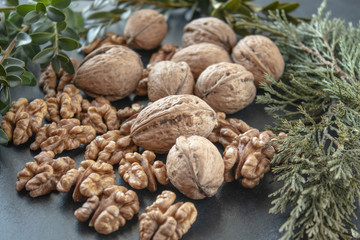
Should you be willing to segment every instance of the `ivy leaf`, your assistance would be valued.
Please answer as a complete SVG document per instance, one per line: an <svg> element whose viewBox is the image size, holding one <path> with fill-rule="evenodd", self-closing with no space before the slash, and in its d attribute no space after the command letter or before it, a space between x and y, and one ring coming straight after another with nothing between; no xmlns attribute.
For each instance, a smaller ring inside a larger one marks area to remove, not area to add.
<svg viewBox="0 0 360 240"><path fill-rule="evenodd" d="M24 68L18 66L14 66L15 65L11 66L8 66L6 69L7 74L10 75L14 75L19 76L23 74L24 72Z"/></svg>
<svg viewBox="0 0 360 240"><path fill-rule="evenodd" d="M47 15L49 19L56 22L60 22L65 20L65 15L62 11L57 8L50 6L47 9Z"/></svg>
<svg viewBox="0 0 360 240"><path fill-rule="evenodd" d="M17 34L16 41L17 39L16 43L16 47L22 46L25 45L30 44L32 40L30 36L26 33L22 32L20 32Z"/></svg>
<svg viewBox="0 0 360 240"><path fill-rule="evenodd" d="M48 48L43 50L36 55L35 55L33 59L32 59L35 63L42 64L50 62L51 58L54 56L55 52L55 48Z"/></svg>
<svg viewBox="0 0 360 240"><path fill-rule="evenodd" d="M53 69L57 74L60 70L61 66L61 62L59 57L57 56L55 56L52 60L52 67Z"/></svg>
<svg viewBox="0 0 360 240"><path fill-rule="evenodd" d="M22 80L21 79L19 76L13 75L7 75L6 78L7 82L8 80L9 85L11 88L16 87L20 85L21 85Z"/></svg>
<svg viewBox="0 0 360 240"><path fill-rule="evenodd" d="M24 17L26 15L30 12L36 10L35 4L23 4L16 7L16 12L19 14Z"/></svg>
<svg viewBox="0 0 360 240"><path fill-rule="evenodd" d="M33 42L37 44L44 44L49 41L50 41L51 38L55 36L55 33L43 32L38 32L30 34L30 36Z"/></svg>
<svg viewBox="0 0 360 240"><path fill-rule="evenodd" d="M0 76L1 76L5 77L7 74L7 73L3 65L1 63L0 65Z"/></svg>
<svg viewBox="0 0 360 240"><path fill-rule="evenodd" d="M65 8L69 6L71 2L71 0L51 0L51 5L60 9L61 9Z"/></svg>
<svg viewBox="0 0 360 240"><path fill-rule="evenodd" d="M2 131L4 130L0 128L0 144L4 145L8 145L7 144L9 140L8 137L4 131Z"/></svg>
<svg viewBox="0 0 360 240"><path fill-rule="evenodd" d="M58 40L60 48L64 50L70 51L78 48L81 46L79 42L73 39L65 37L60 37Z"/></svg>
<svg viewBox="0 0 360 240"><path fill-rule="evenodd" d="M58 55L61 63L61 67L68 73L70 74L74 74L75 72L72 62L69 57L65 54L60 54Z"/></svg>
<svg viewBox="0 0 360 240"><path fill-rule="evenodd" d="M40 19L40 17L39 13L35 10L28 12L25 16L24 18L24 22L26 25L30 25L36 22Z"/></svg>
<svg viewBox="0 0 360 240"><path fill-rule="evenodd" d="M5 67L10 66L14 66L25 67L25 63L21 60L16 58L9 57L7 58L3 61L3 63Z"/></svg>
<svg viewBox="0 0 360 240"><path fill-rule="evenodd" d="M31 86L35 86L36 84L36 78L33 73L29 71L26 71L20 76L22 85Z"/></svg>
<svg viewBox="0 0 360 240"><path fill-rule="evenodd" d="M36 11L41 12L46 12L46 7L44 3L43 3L40 2L36 4Z"/></svg>

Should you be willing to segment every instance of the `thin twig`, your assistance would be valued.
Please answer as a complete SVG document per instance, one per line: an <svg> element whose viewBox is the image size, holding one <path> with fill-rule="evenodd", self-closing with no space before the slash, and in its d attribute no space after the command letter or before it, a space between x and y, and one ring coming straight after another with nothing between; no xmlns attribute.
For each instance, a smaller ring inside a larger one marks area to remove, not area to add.
<svg viewBox="0 0 360 240"><path fill-rule="evenodd" d="M0 11L10 10L14 10L17 8L14 6L10 6L8 7L0 7Z"/></svg>

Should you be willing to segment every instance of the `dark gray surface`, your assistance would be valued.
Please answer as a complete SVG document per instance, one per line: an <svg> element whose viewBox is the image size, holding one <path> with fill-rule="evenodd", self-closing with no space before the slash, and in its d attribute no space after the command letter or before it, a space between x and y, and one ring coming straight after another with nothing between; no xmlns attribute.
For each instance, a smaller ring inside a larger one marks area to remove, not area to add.
<svg viewBox="0 0 360 240"><path fill-rule="evenodd" d="M22 146L16 147L11 144L7 147L0 146L0 239L128 239L138 239L138 223L137 216L118 231L107 236L97 234L95 230L87 226L87 222L81 223L76 220L72 213L82 204L72 202L71 193L66 194L54 192L48 195L33 199L24 191L18 193L15 189L16 175L23 167L27 161L32 161L37 152L30 151L29 146L32 141ZM223 184L216 195L211 198L195 201L189 199L185 197L170 186L160 187L156 193L151 193L147 190L136 190L139 196L142 214L145 207L153 202L156 196L164 189L174 190L177 194L177 201L193 201L198 210L198 218L190 230L182 239L242 239L246 240L257 239L278 239L281 235L278 230L282 223L286 219L286 215L272 215L267 213L271 205L271 200L267 196L276 189L279 185L271 183L272 175L268 173L258 186L251 190L242 188L239 182ZM341 17L348 21L359 22L360 0L331 0L328 5L334 16ZM265 124L271 124L271 118L265 113L262 105L253 104L235 115L255 127L263 129ZM184 24L183 13L180 9L174 16L169 19L169 32L164 42L171 42L180 44L182 31ZM38 87L20 87L12 91L13 100L24 96L30 100L44 96ZM302 5L296 14L300 16L310 16L315 12L321 1L317 0L308 1L301 0ZM78 164L83 160L84 147L79 149L62 153L75 159ZM128 105L132 102L129 98L115 103L117 108ZM142 52L144 63L152 52ZM144 102L146 98L135 98L135 102ZM117 183L127 186L117 175ZM260 3L265 3L270 1L256 1ZM359 220L356 225L360 226ZM356 215L360 216L358 210Z"/></svg>

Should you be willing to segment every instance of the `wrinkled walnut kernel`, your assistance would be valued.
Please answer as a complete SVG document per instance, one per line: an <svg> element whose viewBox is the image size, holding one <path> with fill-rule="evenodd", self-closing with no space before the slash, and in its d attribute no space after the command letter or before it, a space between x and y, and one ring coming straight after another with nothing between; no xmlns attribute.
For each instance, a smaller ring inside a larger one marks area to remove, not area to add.
<svg viewBox="0 0 360 240"><path fill-rule="evenodd" d="M122 158L124 158L126 153L133 152L137 151L137 146L132 142L130 138L123 136L119 130L113 130L95 138L86 148L85 159L102 161L108 163L112 165L119 163Z"/></svg>
<svg viewBox="0 0 360 240"><path fill-rule="evenodd" d="M7 135L9 141L13 140L14 145L19 145L25 143L33 134L38 132L42 124L43 119L47 113L47 107L45 102L41 99L36 99L30 103L28 103L28 100L24 98L21 98L17 101L12 103L12 107L6 114L2 119L1 123L1 127Z"/></svg>
<svg viewBox="0 0 360 240"><path fill-rule="evenodd" d="M35 140L30 146L30 150L36 150L40 148L43 151L53 151L56 155L66 150L70 150L78 148L82 144L89 143L96 135L95 129L90 126L80 126L80 121L77 119L61 119L58 123L46 124L37 132Z"/></svg>
<svg viewBox="0 0 360 240"><path fill-rule="evenodd" d="M151 65L153 65L158 62L162 61L166 61L171 60L172 56L180 49L178 45L170 43L165 43L167 44L162 45L158 51L151 56L149 63Z"/></svg>
<svg viewBox="0 0 360 240"><path fill-rule="evenodd" d="M119 166L119 173L122 178L132 187L136 189L141 189L148 188L151 192L155 192L157 189L155 177L160 184L165 185L169 183L169 180L166 174L166 166L163 162L159 161L155 161L156 156L153 152L149 151L144 151L143 154L136 153L127 153L124 158L120 161Z"/></svg>
<svg viewBox="0 0 360 240"><path fill-rule="evenodd" d="M63 192L69 192L72 186L75 185L73 196L74 201L79 202L84 200L93 196L97 196L101 195L104 189L109 186L115 183L116 176L114 171L112 165L100 161L96 162L92 160L86 160L81 162L81 167L77 170L74 169L69 171L61 178L56 187L58 191Z"/></svg>
<svg viewBox="0 0 360 240"><path fill-rule="evenodd" d="M276 140L276 135L270 131L265 131L260 133L258 129L251 129L246 132L238 135L232 143L226 147L223 154L224 164L225 164L224 179L227 183L241 178L242 185L247 188L253 188L259 184L260 180L270 169L270 162L276 152L276 149L268 143ZM283 132L278 137L282 137L286 136Z"/></svg>
<svg viewBox="0 0 360 240"><path fill-rule="evenodd" d="M141 240L149 240L170 239L175 240L179 239L190 229L191 225L195 222L197 215L197 211L193 203L189 202L184 203L180 202L173 204L175 200L176 196L173 192L169 191L163 191L160 196L158 194L156 201L150 206L146 208L145 213L141 214L139 218L139 234Z"/></svg>
<svg viewBox="0 0 360 240"><path fill-rule="evenodd" d="M76 167L75 161L68 157L64 157L53 159L55 155L52 151L44 151L34 157L35 162L27 162L24 168L17 175L18 180L16 183L16 187L17 191L21 191L24 187L29 192L31 197L36 197L41 196L47 194L56 189L56 185L62 176L68 171Z"/></svg>
<svg viewBox="0 0 360 240"><path fill-rule="evenodd" d="M83 206L76 210L74 214L76 218L80 221L85 221L89 219L92 213L93 214L89 224L90 227L94 227L96 231L102 234L109 234L117 230L121 227L125 225L126 220L131 220L135 214L137 214L140 210L139 201L137 195L133 190L129 190L122 186L111 185L104 189L102 196L94 196L88 199L83 205Z"/></svg>

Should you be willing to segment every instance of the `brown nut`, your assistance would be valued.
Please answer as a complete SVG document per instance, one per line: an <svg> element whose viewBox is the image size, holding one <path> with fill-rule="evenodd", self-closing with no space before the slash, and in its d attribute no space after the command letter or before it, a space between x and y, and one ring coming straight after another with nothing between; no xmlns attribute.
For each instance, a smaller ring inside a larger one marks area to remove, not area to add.
<svg viewBox="0 0 360 240"><path fill-rule="evenodd" d="M261 82L269 83L264 74L268 74L277 81L283 73L285 64L282 56L279 50L275 44L268 38L264 36L258 35L252 35L244 38L239 41L232 51L232 57L235 63L237 63L243 66L254 75L255 86L256 84L257 88Z"/></svg>
<svg viewBox="0 0 360 240"><path fill-rule="evenodd" d="M74 84L88 95L92 97L102 96L112 101L124 98L134 91L142 75L143 65L139 55L130 49L126 47L118 45L114 45L110 46L102 47L94 51L84 58L74 76Z"/></svg>
<svg viewBox="0 0 360 240"><path fill-rule="evenodd" d="M175 143L177 137L184 135L198 135L207 137L210 134L214 127L216 122L215 113L204 101L197 97L192 95L172 95L158 100L142 110L137 117L131 128L131 136L135 144L142 147L147 150L153 151L159 153L166 153Z"/></svg>
<svg viewBox="0 0 360 240"><path fill-rule="evenodd" d="M254 82L253 74L240 65L232 63L223 62L221 63L214 64L205 69L200 75L195 86L195 94L206 102L216 111L222 111L228 114L234 113L244 108L252 103L256 95L256 89Z"/></svg>
<svg viewBox="0 0 360 240"><path fill-rule="evenodd" d="M201 73L203 71L209 66L216 63L223 62L231 62L230 56L227 51L220 47L214 44L208 43L202 43L198 44L195 44L182 49L175 53L171 60L175 62L179 62L184 61L190 66L194 79L197 79Z"/></svg>
<svg viewBox="0 0 360 240"><path fill-rule="evenodd" d="M188 23L184 28L184 32L182 38L182 46L186 47L191 45L205 42L215 44L223 48L228 52L235 46L236 42L236 37L235 33L230 26L223 21L217 18L213 17L205 17L203 18L196 19Z"/></svg>
<svg viewBox="0 0 360 240"><path fill-rule="evenodd" d="M127 22L124 30L124 34L127 39L127 44L132 47L138 49L142 49L149 50L154 48L158 46L162 41L165 37L167 32L167 24L163 15L154 10L148 9L143 9L138 11L137 11L131 15Z"/></svg>
<svg viewBox="0 0 360 240"><path fill-rule="evenodd" d="M162 45L158 51L153 54L152 55L149 62L150 65L153 65L158 62L163 61L170 60L172 57L179 49L178 45L170 43L165 43L167 44Z"/></svg>
<svg viewBox="0 0 360 240"><path fill-rule="evenodd" d="M180 62L176 63L171 61L161 61L152 67L148 77L148 84L147 82L148 90L148 96L151 101L155 101L161 98L171 95L188 94L192 94L194 86L194 81L189 65L185 62Z"/></svg>
<svg viewBox="0 0 360 240"><path fill-rule="evenodd" d="M193 136L187 137L181 136L176 139L176 143L170 150L168 154L166 163L167 165L167 174L172 184L181 192L188 197L194 199L199 199L214 196L224 180L224 163L221 155L215 145L205 138L198 136Z"/></svg>

